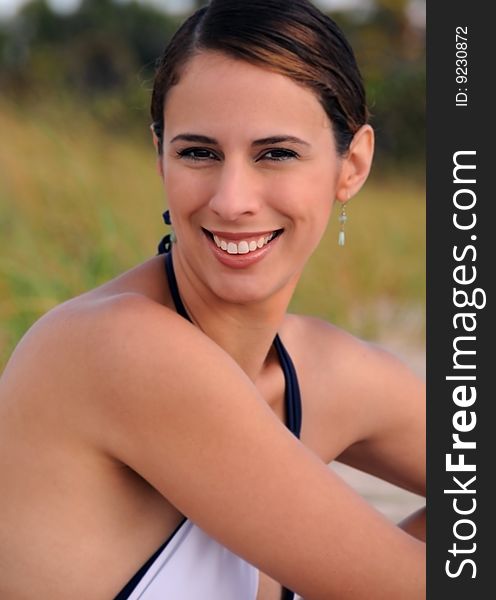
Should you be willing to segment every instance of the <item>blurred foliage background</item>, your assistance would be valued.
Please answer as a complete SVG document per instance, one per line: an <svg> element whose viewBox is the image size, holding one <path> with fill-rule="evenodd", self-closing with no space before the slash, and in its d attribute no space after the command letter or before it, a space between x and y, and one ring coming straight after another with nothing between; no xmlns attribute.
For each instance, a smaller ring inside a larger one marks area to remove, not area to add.
<svg viewBox="0 0 496 600"><path fill-rule="evenodd" d="M33 0L23 5L14 17L0 21L0 369L24 332L40 315L62 301L95 286L153 255L163 233L160 215L165 205L149 135L148 107L155 61L185 15L168 13L141 1L84 0L70 13L56 13L45 0ZM330 11L353 45L366 82L373 123L377 136L377 153L372 178L348 209L347 246L338 249L336 218L307 269L293 301L292 310L321 316L352 330L356 334L381 341L392 336L422 348L424 338L425 250L424 132L425 124L425 31L422 0L371 0L352 4L355 8Z"/></svg>

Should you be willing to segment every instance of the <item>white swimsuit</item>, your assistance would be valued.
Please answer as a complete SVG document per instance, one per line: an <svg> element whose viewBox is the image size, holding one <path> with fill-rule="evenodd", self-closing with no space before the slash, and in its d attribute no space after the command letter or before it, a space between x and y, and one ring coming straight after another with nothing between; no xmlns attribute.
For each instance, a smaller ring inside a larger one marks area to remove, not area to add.
<svg viewBox="0 0 496 600"><path fill-rule="evenodd" d="M198 600L255 600L258 587L258 570L216 542L190 521L185 520L173 537L154 561L129 596L128 600Z"/></svg>

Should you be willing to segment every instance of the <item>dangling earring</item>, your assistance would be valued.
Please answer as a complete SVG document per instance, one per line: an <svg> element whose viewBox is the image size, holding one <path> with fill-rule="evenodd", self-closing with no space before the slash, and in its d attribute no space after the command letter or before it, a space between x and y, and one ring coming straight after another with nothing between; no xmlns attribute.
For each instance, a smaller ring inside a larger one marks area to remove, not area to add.
<svg viewBox="0 0 496 600"><path fill-rule="evenodd" d="M173 228L170 233L163 237L161 241L158 246L158 254L163 254L168 252L171 250L172 244L176 242L176 237ZM162 215L164 223L171 226L172 224L169 210L166 210Z"/></svg>
<svg viewBox="0 0 496 600"><path fill-rule="evenodd" d="M347 201L342 203L339 217L338 218L340 228L338 238L338 246L345 246L345 225L348 218L346 212L346 207Z"/></svg>

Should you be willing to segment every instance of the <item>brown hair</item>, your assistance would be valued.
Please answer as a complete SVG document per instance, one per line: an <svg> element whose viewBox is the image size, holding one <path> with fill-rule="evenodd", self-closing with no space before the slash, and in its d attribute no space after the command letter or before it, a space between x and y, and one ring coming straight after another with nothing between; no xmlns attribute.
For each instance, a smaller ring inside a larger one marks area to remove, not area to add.
<svg viewBox="0 0 496 600"><path fill-rule="evenodd" d="M363 82L351 47L334 21L320 11L308 0L212 0L208 5L198 10L181 25L158 61L151 103L151 113L154 130L160 141L160 153L163 130L163 108L169 88L179 82L181 69L194 55L207 50L219 51L233 58L241 59L284 75L315 92L332 124L338 153L342 155L346 153L354 134L368 119Z"/></svg>

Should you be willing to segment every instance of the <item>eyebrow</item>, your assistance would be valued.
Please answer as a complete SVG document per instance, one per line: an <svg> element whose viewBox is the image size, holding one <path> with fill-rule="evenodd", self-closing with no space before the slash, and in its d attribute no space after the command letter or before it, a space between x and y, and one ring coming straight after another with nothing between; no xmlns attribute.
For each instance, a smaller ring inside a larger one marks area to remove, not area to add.
<svg viewBox="0 0 496 600"><path fill-rule="evenodd" d="M278 135L259 139L252 142L252 146L256 147L287 142L303 145L309 147L309 143L297 137L289 135ZM181 141L194 142L215 145L219 145L217 140L208 136L190 133L184 133L176 136L170 140L170 144L176 141Z"/></svg>

